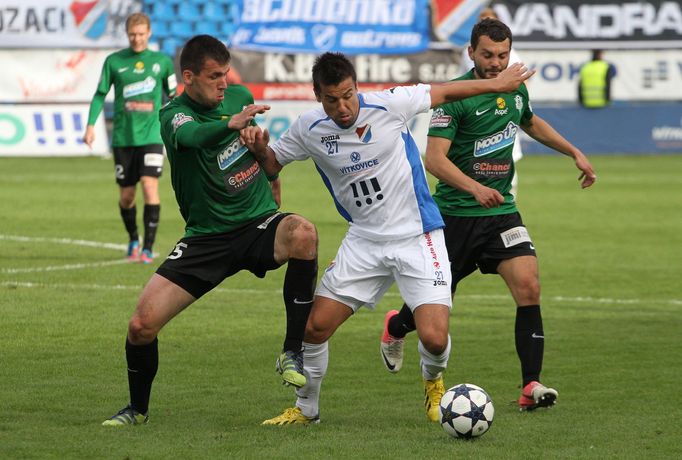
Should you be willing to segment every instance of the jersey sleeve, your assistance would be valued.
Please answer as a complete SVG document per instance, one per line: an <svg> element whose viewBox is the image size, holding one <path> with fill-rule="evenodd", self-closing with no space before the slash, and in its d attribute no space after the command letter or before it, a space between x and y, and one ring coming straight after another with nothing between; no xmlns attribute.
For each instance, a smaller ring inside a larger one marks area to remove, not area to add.
<svg viewBox="0 0 682 460"><path fill-rule="evenodd" d="M165 65L166 71L163 78L163 85L165 94L170 98L175 97L177 88L177 80L172 60L166 57L165 61Z"/></svg>
<svg viewBox="0 0 682 460"><path fill-rule="evenodd" d="M88 119L88 125L94 125L104 105L105 98L110 89L112 84L110 68L110 60L107 56L103 65L99 81L94 95L90 105Z"/></svg>
<svg viewBox="0 0 682 460"><path fill-rule="evenodd" d="M290 127L271 147L279 164L283 166L293 161L304 160L310 157L310 155L306 148L305 136L304 135L306 129L300 116Z"/></svg>
<svg viewBox="0 0 682 460"><path fill-rule="evenodd" d="M206 148L218 144L228 134L233 130L228 128L226 120L218 120L206 122L199 122L194 119L194 113L178 110L174 110L163 111L160 118L162 135L165 132L165 138L169 140L171 144L177 148L180 145L196 148Z"/></svg>
<svg viewBox="0 0 682 460"><path fill-rule="evenodd" d="M437 137L441 137L453 140L457 131L459 122L463 109L461 101L456 101L456 102L444 104L435 108L430 119L428 136Z"/></svg>
<svg viewBox="0 0 682 460"><path fill-rule="evenodd" d="M431 85L425 84L420 84L409 86L397 86L378 94L379 99L385 99L382 103L386 105L387 109L401 118L403 122L406 122L418 114L426 112L431 108L431 94L430 96Z"/></svg>
<svg viewBox="0 0 682 460"><path fill-rule="evenodd" d="M524 125L528 123L533 116L532 106L531 105L528 91L526 85L522 84L519 89L523 96L524 100L523 111L521 115L521 124Z"/></svg>

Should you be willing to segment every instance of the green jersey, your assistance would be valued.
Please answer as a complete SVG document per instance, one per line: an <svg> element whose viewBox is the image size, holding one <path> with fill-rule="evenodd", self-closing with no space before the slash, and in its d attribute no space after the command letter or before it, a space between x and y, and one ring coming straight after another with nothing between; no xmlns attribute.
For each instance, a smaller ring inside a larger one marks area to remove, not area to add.
<svg viewBox="0 0 682 460"><path fill-rule="evenodd" d="M111 54L105 60L97 89L91 103L88 120L88 125L94 125L102 109L105 98L113 83L114 89L114 110L112 147L129 147L153 144L161 144L160 130L158 112L162 104L162 91L171 98L175 95L176 79L172 60L164 54L146 49L139 53L134 52L130 47Z"/></svg>
<svg viewBox="0 0 682 460"><path fill-rule="evenodd" d="M239 139L239 131L227 128L229 117L242 111L243 107L254 102L253 96L245 86L231 84L225 91L223 100L218 107L211 109L197 103L185 93L175 98L160 110L161 136L165 145L171 170L171 181L181 213L186 223L186 236L205 235L232 231L255 219L275 212L277 208L268 179L253 155Z"/></svg>
<svg viewBox="0 0 682 460"><path fill-rule="evenodd" d="M513 196L510 192L514 169L512 154L514 141L519 132L519 125L527 123L533 116L526 87L523 83L516 91L509 93L489 93L471 97L439 106L434 110L431 120L428 135L438 137L446 138L452 141L447 157L465 174L487 187L494 188L502 194L505 200L503 204L496 208L485 208L479 204L471 194L457 189L441 181L437 184L434 198L442 214L454 216L477 216L507 214L517 211ZM471 80L475 78L473 70L455 80Z"/></svg>

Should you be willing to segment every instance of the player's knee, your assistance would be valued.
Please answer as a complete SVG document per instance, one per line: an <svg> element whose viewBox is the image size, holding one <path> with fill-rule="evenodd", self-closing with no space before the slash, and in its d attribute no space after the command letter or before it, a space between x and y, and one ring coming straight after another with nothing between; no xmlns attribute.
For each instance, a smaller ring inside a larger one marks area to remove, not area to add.
<svg viewBox="0 0 682 460"><path fill-rule="evenodd" d="M296 218L290 223L290 236L291 246L290 257L302 259L310 259L317 256L318 240L317 230L313 224L300 216L295 216Z"/></svg>
<svg viewBox="0 0 682 460"><path fill-rule="evenodd" d="M517 296L521 305L539 304L540 300L540 283L536 278L532 278L527 280L519 286Z"/></svg>
<svg viewBox="0 0 682 460"><path fill-rule="evenodd" d="M160 328L152 322L148 316L141 315L137 311L130 319L128 327L128 336L131 343L138 345L149 343L154 340L158 333Z"/></svg>
<svg viewBox="0 0 682 460"><path fill-rule="evenodd" d="M446 351L448 344L448 334L446 333L442 334L434 332L433 333L425 334L424 337L419 337L425 349L430 353L434 355L440 355Z"/></svg>
<svg viewBox="0 0 682 460"><path fill-rule="evenodd" d="M330 338L331 334L326 328L321 327L313 322L308 320L305 331L304 336L304 341L308 343L316 344L320 344L326 342Z"/></svg>

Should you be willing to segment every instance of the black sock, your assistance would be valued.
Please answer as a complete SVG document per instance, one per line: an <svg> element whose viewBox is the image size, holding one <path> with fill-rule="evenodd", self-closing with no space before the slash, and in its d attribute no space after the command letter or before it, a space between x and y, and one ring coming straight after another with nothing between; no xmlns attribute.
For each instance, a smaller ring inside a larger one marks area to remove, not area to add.
<svg viewBox="0 0 682 460"><path fill-rule="evenodd" d="M303 338L308 317L313 303L314 293L317 277L317 260L289 259L284 281L283 294L286 310L287 318L286 335L283 346L283 351L301 351Z"/></svg>
<svg viewBox="0 0 682 460"><path fill-rule="evenodd" d="M129 235L129 241L137 241L139 238L136 221L136 205L128 209L122 208L119 203L120 212L125 228Z"/></svg>
<svg viewBox="0 0 682 460"><path fill-rule="evenodd" d="M389 320L388 331L390 335L396 338L403 338L409 332L416 330L416 326L412 312L406 304L404 304L398 314L394 316Z"/></svg>
<svg viewBox="0 0 682 460"><path fill-rule="evenodd" d="M517 306L515 326L515 341L517 353L521 363L522 378L524 387L532 381L539 381L543 358L544 350L544 334L541 313L539 305Z"/></svg>
<svg viewBox="0 0 682 460"><path fill-rule="evenodd" d="M160 205L149 205L145 204L143 214L144 230L145 228L143 248L151 251L154 243L160 215Z"/></svg>
<svg viewBox="0 0 682 460"><path fill-rule="evenodd" d="M146 345L133 345L126 339L126 355L128 370L128 378L130 394L130 402L133 409L142 414L147 414L149 403L152 384L158 368L158 338L151 343Z"/></svg>

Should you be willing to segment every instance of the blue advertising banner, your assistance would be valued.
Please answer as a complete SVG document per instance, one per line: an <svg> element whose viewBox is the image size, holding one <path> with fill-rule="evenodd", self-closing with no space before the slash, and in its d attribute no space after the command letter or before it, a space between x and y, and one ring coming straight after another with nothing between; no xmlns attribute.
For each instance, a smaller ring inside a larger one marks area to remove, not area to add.
<svg viewBox="0 0 682 460"><path fill-rule="evenodd" d="M236 21L237 28L231 39L231 46L236 49L261 51L295 53L315 53L335 51L352 55L361 53L402 54L414 53L426 50L429 43L429 18L428 0L235 0L240 14Z"/></svg>
<svg viewBox="0 0 682 460"><path fill-rule="evenodd" d="M562 135L587 154L634 154L663 153L682 153L682 102L670 102L668 103L637 103L615 104L607 108L591 110L577 107L534 105L534 112L548 122ZM522 141L524 153L550 153L552 150L524 135Z"/></svg>

